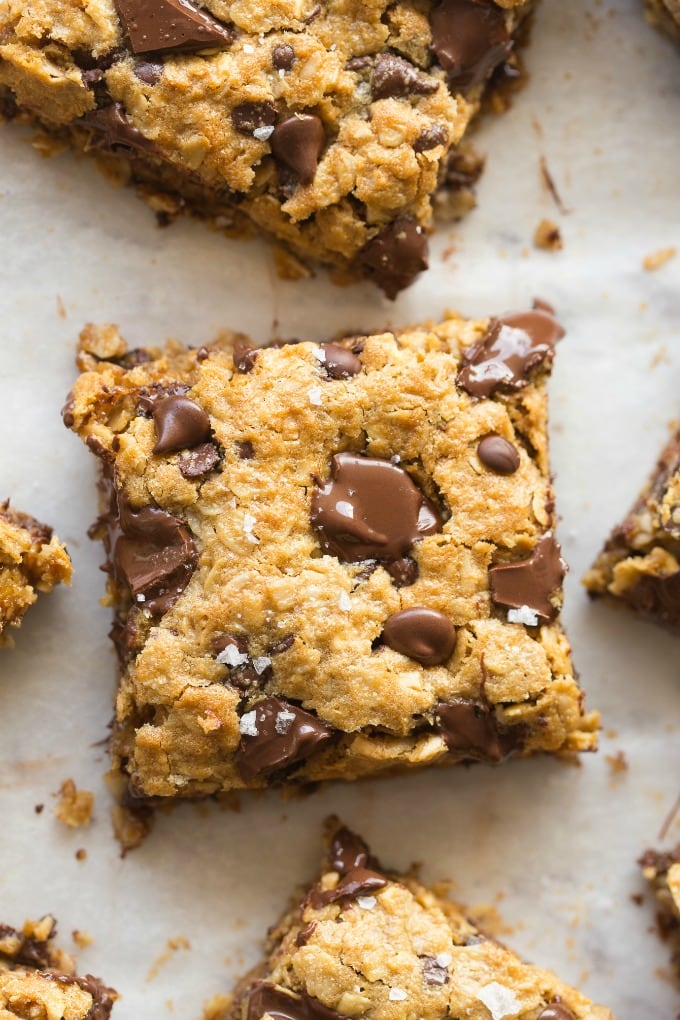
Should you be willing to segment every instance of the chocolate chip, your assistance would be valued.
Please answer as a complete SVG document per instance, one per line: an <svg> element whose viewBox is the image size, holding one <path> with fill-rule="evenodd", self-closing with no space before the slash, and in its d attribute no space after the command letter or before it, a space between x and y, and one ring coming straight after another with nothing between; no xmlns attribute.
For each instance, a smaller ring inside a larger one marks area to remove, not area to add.
<svg viewBox="0 0 680 1020"><path fill-rule="evenodd" d="M237 441L235 444L239 459L244 460L250 460L254 458L255 454L254 447L251 441L248 440L244 441Z"/></svg>
<svg viewBox="0 0 680 1020"><path fill-rule="evenodd" d="M463 88L476 85L484 81L499 63L507 57L512 47L512 40L506 27L504 11L490 0L442 0L432 8L430 22L432 38L431 47L447 76L450 87Z"/></svg>
<svg viewBox="0 0 680 1020"><path fill-rule="evenodd" d="M462 360L463 364L457 376L457 384L473 396L486 398L498 389L516 390L527 384L529 373L537 366L553 357L556 342L564 335L564 330L551 314L541 309L526 312L508 313L497 319L492 319L487 332L481 341L463 351Z"/></svg>
<svg viewBox="0 0 680 1020"><path fill-rule="evenodd" d="M333 890L322 891L321 895L325 903L330 903L353 899L359 896L371 894L383 888L388 884L388 880L382 875L374 870L359 866L354 868L347 873Z"/></svg>
<svg viewBox="0 0 680 1020"><path fill-rule="evenodd" d="M390 576L395 587L400 588L412 585L418 579L419 573L418 563L410 557L404 557L385 564L385 568Z"/></svg>
<svg viewBox="0 0 680 1020"><path fill-rule="evenodd" d="M267 982L256 982L249 992L247 1011L244 1020L261 1020L266 1014L274 1020L343 1020L337 1012L325 1006L318 1000L310 996L305 992L298 994L290 992Z"/></svg>
<svg viewBox="0 0 680 1020"><path fill-rule="evenodd" d="M416 67L408 61L391 53L383 53L378 56L373 73L371 83L371 93L374 100L389 98L396 98L414 94L421 95L428 95L437 91L440 83L438 81L420 74Z"/></svg>
<svg viewBox="0 0 680 1020"><path fill-rule="evenodd" d="M207 414L196 402L184 396L171 395L156 402L153 409L153 415L156 431L157 440L152 452L156 454L168 453L197 446L206 442L210 435L210 422Z"/></svg>
<svg viewBox="0 0 680 1020"><path fill-rule="evenodd" d="M400 291L410 285L420 273L428 267L428 241L422 228L412 216L400 216L384 228L364 246L358 256L369 277L379 286L390 299L394 299Z"/></svg>
<svg viewBox="0 0 680 1020"><path fill-rule="evenodd" d="M163 614L171 608L187 586L198 562L198 551L190 530L183 521L158 507L149 505L137 510L133 508L125 491L117 489L115 483L109 483L111 492L111 510L100 519L106 528L104 542L115 581L128 587L135 602L154 614Z"/></svg>
<svg viewBox="0 0 680 1020"><path fill-rule="evenodd" d="M131 50L135 55L151 52L184 52L216 47L224 48L234 41L234 30L221 23L206 10L198 7L190 0L115 0L116 9L121 20L125 36Z"/></svg>
<svg viewBox="0 0 680 1020"><path fill-rule="evenodd" d="M553 535L549 531L538 543L529 557L522 561L494 566L489 570L489 580L492 599L496 604L515 609L525 607L532 611L544 621L550 621L556 617L558 610L550 601L550 596L555 594L562 585L566 568L560 554L560 548Z"/></svg>
<svg viewBox="0 0 680 1020"><path fill-rule="evenodd" d="M385 622L382 635L383 642L394 650L426 666L441 665L449 659L455 646L456 636L455 628L447 616L438 611L424 607L417 606L402 610L391 615Z"/></svg>
<svg viewBox="0 0 680 1020"><path fill-rule="evenodd" d="M87 144L87 150L132 151L138 150L158 154L157 145L129 122L121 103L116 102L102 108L90 111L76 121L77 124L86 128L93 132Z"/></svg>
<svg viewBox="0 0 680 1020"><path fill-rule="evenodd" d="M372 859L368 846L362 838L345 826L341 826L335 832L332 838L329 849L329 867L343 876L356 868L365 868Z"/></svg>
<svg viewBox="0 0 680 1020"><path fill-rule="evenodd" d="M88 87L94 86L103 80L104 74L100 68L85 69L81 73L82 83Z"/></svg>
<svg viewBox="0 0 680 1020"><path fill-rule="evenodd" d="M212 638L211 645L212 649L215 654L219 654L227 649L227 647L234 647L241 655L248 655L249 651L249 642L247 636L242 634L224 633L216 635Z"/></svg>
<svg viewBox="0 0 680 1020"><path fill-rule="evenodd" d="M312 495L311 524L318 532L322 551L335 555L343 562L355 563L368 559L391 561L403 558L417 540L442 530L443 522L437 509L423 494L406 471L388 460L341 452L332 458L331 477L327 482L317 485Z"/></svg>
<svg viewBox="0 0 680 1020"><path fill-rule="evenodd" d="M282 768L306 759L331 739L334 731L310 713L277 697L267 697L255 705L253 709L241 718L241 741L236 753L236 764L243 778L248 782L260 777L266 776Z"/></svg>
<svg viewBox="0 0 680 1020"><path fill-rule="evenodd" d="M350 378L358 374L362 368L362 363L352 351L333 343L327 343L319 346L319 357L330 378L337 380Z"/></svg>
<svg viewBox="0 0 680 1020"><path fill-rule="evenodd" d="M295 637L293 634L289 634L273 645L269 649L269 655L276 655L281 654L291 648L295 641Z"/></svg>
<svg viewBox="0 0 680 1020"><path fill-rule="evenodd" d="M253 136L255 132L264 128L272 130L276 122L278 114L275 106L269 102L244 102L233 108L231 112L232 125L236 131L244 135ZM270 133L265 132L266 136L270 138ZM267 140L263 136L262 140Z"/></svg>
<svg viewBox="0 0 680 1020"><path fill-rule="evenodd" d="M449 974L447 968L439 963L435 957L424 956L420 958L422 963L423 978L426 984L433 986L442 986L449 983Z"/></svg>
<svg viewBox="0 0 680 1020"><path fill-rule="evenodd" d="M276 160L292 170L301 183L306 184L311 182L316 172L319 156L325 140L325 133L322 121L318 116L310 114L297 114L288 118L277 125L270 139L271 150Z"/></svg>
<svg viewBox="0 0 680 1020"><path fill-rule="evenodd" d="M352 71L358 71L362 70L373 65L373 57L369 55L362 55L350 58L345 65L346 69Z"/></svg>
<svg viewBox="0 0 680 1020"><path fill-rule="evenodd" d="M216 466L220 459L220 454L215 444L208 442L182 454L178 459L178 465L180 472L185 479L190 480L202 477L211 471Z"/></svg>
<svg viewBox="0 0 680 1020"><path fill-rule="evenodd" d="M520 463L519 453L514 445L496 433L489 433L480 441L477 452L479 458L485 466L497 473L503 475L509 475L515 473L519 467Z"/></svg>
<svg viewBox="0 0 680 1020"><path fill-rule="evenodd" d="M273 48L271 57L272 65L276 70L290 70L296 58L295 51L291 45L287 44L279 44Z"/></svg>
<svg viewBox="0 0 680 1020"><path fill-rule="evenodd" d="M461 758L486 761L500 761L504 756L495 715L490 707L470 699L458 698L451 701L438 703L436 711L436 718L439 731L449 750L457 752Z"/></svg>
<svg viewBox="0 0 680 1020"><path fill-rule="evenodd" d="M134 63L134 73L137 78L144 83L150 86L158 85L163 73L163 65L160 63L142 61Z"/></svg>
<svg viewBox="0 0 680 1020"><path fill-rule="evenodd" d="M296 937L295 942L296 947L300 948L306 945L316 929L317 925L317 921L312 921L299 931Z"/></svg>
<svg viewBox="0 0 680 1020"><path fill-rule="evenodd" d="M149 418L153 416L155 405L167 396L184 396L189 390L189 386L182 383L165 384L161 383L154 383L139 389L137 396L136 407L136 414Z"/></svg>
<svg viewBox="0 0 680 1020"><path fill-rule="evenodd" d="M233 349L233 360L234 366L239 373L246 374L250 372L255 364L259 349L242 342L235 342Z"/></svg>
<svg viewBox="0 0 680 1020"><path fill-rule="evenodd" d="M673 630L680 628L680 570L665 577L648 575L639 578L634 585L620 593L620 598L641 615Z"/></svg>
<svg viewBox="0 0 680 1020"><path fill-rule="evenodd" d="M538 1016L537 1020L576 1020L575 1015L564 1003L557 1001L544 1008Z"/></svg>
<svg viewBox="0 0 680 1020"><path fill-rule="evenodd" d="M447 144L449 135L447 129L441 125L433 125L435 126L423 129L418 136L413 146L414 151L418 153L430 150L438 146Z"/></svg>

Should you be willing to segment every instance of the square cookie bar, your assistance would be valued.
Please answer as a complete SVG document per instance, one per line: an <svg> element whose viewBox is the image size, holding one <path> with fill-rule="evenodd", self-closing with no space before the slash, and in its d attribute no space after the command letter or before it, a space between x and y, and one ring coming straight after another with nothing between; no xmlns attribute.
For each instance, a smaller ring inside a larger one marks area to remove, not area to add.
<svg viewBox="0 0 680 1020"><path fill-rule="evenodd" d="M0 504L0 645L10 643L9 637L4 633L7 627L18 627L27 609L37 600L38 592L50 592L59 583L71 583L72 565L66 549L54 535L50 527L39 522L29 515L13 510L8 501Z"/></svg>
<svg viewBox="0 0 680 1020"><path fill-rule="evenodd" d="M645 8L648 21L655 26L663 29L680 41L680 0L644 0Z"/></svg>
<svg viewBox="0 0 680 1020"><path fill-rule="evenodd" d="M116 997L115 992L90 975L75 976L73 959L53 946L53 942L56 926L53 918L48 916L37 922L26 922L22 931L0 924L0 1016L8 1020L13 1017L40 1020L108 1020Z"/></svg>
<svg viewBox="0 0 680 1020"><path fill-rule="evenodd" d="M218 0L89 0L46 0L29 6L16 0L0 0L0 87L5 116L21 115L79 149L105 156L122 178L138 186L165 223L184 208L238 232L247 222L272 235L304 260L320 261L356 277L369 277L392 298L427 266L427 233L431 227L433 194L447 178L450 159L479 103L486 82L495 69L512 61L514 35L534 0L321 0L278 0L273 4Z"/></svg>
<svg viewBox="0 0 680 1020"><path fill-rule="evenodd" d="M541 308L472 322L453 315L442 323L325 343L296 342L256 350L234 335L195 351L170 342L164 350L129 350L114 327L87 328L81 338L80 376L65 407L65 420L102 462L103 511L94 531L108 551L108 600L116 612L113 634L122 665L113 744L114 762L138 797L195 797L240 788L340 779L461 760L498 761L512 754L589 750L596 744L597 716L584 713L566 639L559 622L564 565L552 530L555 522L546 443L546 382L560 328L550 311Z"/></svg>
<svg viewBox="0 0 680 1020"><path fill-rule="evenodd" d="M590 594L627 607L640 616L680 633L680 429L666 446L650 478L626 518L612 532L601 553L583 579Z"/></svg>
<svg viewBox="0 0 680 1020"><path fill-rule="evenodd" d="M425 887L411 875L399 875L381 867L361 838L335 822L329 836L327 855L319 881L294 899L289 910L269 934L265 960L241 981L222 1020L259 1020L266 1015L282 1020L338 1020L345 1017L388 1020L468 1018L474 1020L513 1018L520 1020L613 1020L610 1010L594 1004L549 972L522 962L514 953L479 930L463 909L442 894L442 890Z"/></svg>
<svg viewBox="0 0 680 1020"><path fill-rule="evenodd" d="M644 877L650 884L657 900L657 922L660 935L670 943L672 955L672 963L676 974L680 980L680 845L674 851L662 852L648 849L639 861Z"/></svg>

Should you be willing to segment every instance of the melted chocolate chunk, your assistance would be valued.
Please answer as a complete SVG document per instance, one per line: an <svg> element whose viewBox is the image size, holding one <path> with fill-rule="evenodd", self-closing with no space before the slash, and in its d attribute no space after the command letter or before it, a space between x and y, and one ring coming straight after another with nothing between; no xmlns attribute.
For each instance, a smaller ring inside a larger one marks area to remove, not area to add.
<svg viewBox="0 0 680 1020"><path fill-rule="evenodd" d="M417 138L413 146L414 152L418 153L430 150L440 145L445 145L449 139L448 131L443 125L433 125L435 126L423 129Z"/></svg>
<svg viewBox="0 0 680 1020"><path fill-rule="evenodd" d="M184 52L216 47L224 48L234 41L234 30L223 24L207 11L197 6L190 0L115 0L115 4L122 23L125 37L134 55L152 52Z"/></svg>
<svg viewBox="0 0 680 1020"><path fill-rule="evenodd" d="M347 70L354 71L358 71L362 70L373 65L373 57L369 55L361 55L350 58L347 62L345 66Z"/></svg>
<svg viewBox="0 0 680 1020"><path fill-rule="evenodd" d="M182 454L178 459L178 467L183 477L189 480L200 478L212 471L219 462L220 454L214 443L209 442L200 445Z"/></svg>
<svg viewBox="0 0 680 1020"><path fill-rule="evenodd" d="M512 47L512 40L506 27L504 11L490 0L441 0L430 13L430 22L432 38L431 47L447 76L449 86L455 89L470 87L482 83L509 54Z"/></svg>
<svg viewBox="0 0 680 1020"><path fill-rule="evenodd" d="M276 160L291 170L302 184L309 184L315 175L321 150L325 140L325 131L321 118L312 114L297 114L288 118L277 125L270 139L271 150Z"/></svg>
<svg viewBox="0 0 680 1020"><path fill-rule="evenodd" d="M245 102L236 106L231 112L231 118L234 129L241 134L252 136L256 130L264 128L273 128L276 123L278 114L275 106L269 102Z"/></svg>
<svg viewBox="0 0 680 1020"><path fill-rule="evenodd" d="M49 939L42 940L27 936L10 926L0 924L0 942L10 941L13 947L11 954L0 950L0 958L9 959L15 964L43 969L50 966L50 956ZM54 928L50 934L54 934Z"/></svg>
<svg viewBox="0 0 680 1020"><path fill-rule="evenodd" d="M163 65L159 63L143 61L134 64L134 73L137 78L144 83L151 86L157 85L162 76L163 70Z"/></svg>
<svg viewBox="0 0 680 1020"><path fill-rule="evenodd" d="M250 372L254 366L259 351L260 350L242 342L235 342L233 350L233 358L234 366L239 373L246 374Z"/></svg>
<svg viewBox="0 0 680 1020"><path fill-rule="evenodd" d="M122 104L116 101L112 104L89 112L79 119L76 123L92 131L92 135L87 145L88 150L123 151L143 151L158 155L157 145L129 122Z"/></svg>
<svg viewBox="0 0 680 1020"><path fill-rule="evenodd" d="M399 216L382 230L365 245L359 254L359 260L370 277L384 292L388 298L394 299L401 290L409 286L421 272L428 268L428 241L422 228L412 216Z"/></svg>
<svg viewBox="0 0 680 1020"><path fill-rule="evenodd" d="M481 341L464 351L462 358L463 364L457 376L457 383L473 397L488 397L498 389L517 390L527 384L529 373L538 365L554 356L555 343L564 335L564 331L551 314L541 309L525 312L509 313L491 321L486 335Z"/></svg>
<svg viewBox="0 0 680 1020"><path fill-rule="evenodd" d="M168 611L180 596L188 584L198 562L198 551L190 530L184 522L158 507L149 505L137 510L133 509L124 490L117 490L115 484L109 483L111 490L111 510L101 518L105 527L104 544L108 555L113 576L117 582L128 587L135 602L154 614L162 614Z"/></svg>
<svg viewBox="0 0 680 1020"><path fill-rule="evenodd" d="M310 713L273 695L257 703L252 711L241 718L241 741L236 754L236 764L243 778L248 781L267 775L292 764L305 760L331 739L334 731Z"/></svg>
<svg viewBox="0 0 680 1020"><path fill-rule="evenodd" d="M273 645L269 649L269 655L276 655L281 654L293 646L296 637L292 634L289 634Z"/></svg>
<svg viewBox="0 0 680 1020"><path fill-rule="evenodd" d="M680 628L680 570L666 577L643 576L630 588L620 593L620 598L642 615L674 630Z"/></svg>
<svg viewBox="0 0 680 1020"><path fill-rule="evenodd" d="M248 440L243 441L237 441L235 445L236 445L238 455L240 460L250 460L254 458L255 454L253 443Z"/></svg>
<svg viewBox="0 0 680 1020"><path fill-rule="evenodd" d="M419 575L419 570L417 562L410 557L404 557L393 561L385 565L386 570L390 576L395 587L398 588L409 586L415 583Z"/></svg>
<svg viewBox="0 0 680 1020"><path fill-rule="evenodd" d="M351 453L341 453L333 456L330 479L316 487L312 496L311 523L318 532L323 551L337 556L341 561L353 563L368 559L393 561L402 559L419 539L441 531L443 522L437 509L423 494L406 471L390 461Z"/></svg>
<svg viewBox="0 0 680 1020"><path fill-rule="evenodd" d="M274 1020L343 1020L337 1012L325 1006L318 1000L310 996L305 992L298 994L287 991L267 982L255 982L249 993L246 1020L261 1020L266 1014Z"/></svg>
<svg viewBox="0 0 680 1020"><path fill-rule="evenodd" d="M343 876L356 868L364 868L371 865L372 860L368 846L362 838L345 826L341 826L334 834L330 844L329 853L329 867Z"/></svg>
<svg viewBox="0 0 680 1020"><path fill-rule="evenodd" d="M505 475L510 475L516 472L520 464L519 453L514 445L496 433L490 433L480 441L477 452L479 458L485 466L498 474Z"/></svg>
<svg viewBox="0 0 680 1020"><path fill-rule="evenodd" d="M544 1008L538 1016L537 1020L576 1020L575 1015L564 1003L557 1001Z"/></svg>
<svg viewBox="0 0 680 1020"><path fill-rule="evenodd" d="M449 659L455 646L456 636L455 628L447 616L437 611L423 607L411 607L393 614L386 620L382 635L383 642L396 651L417 661L425 666L441 665Z"/></svg>
<svg viewBox="0 0 680 1020"><path fill-rule="evenodd" d="M334 889L320 892L324 903L330 903L353 899L359 896L373 893L383 888L388 884L388 880L382 875L374 870L359 866L352 869L345 875Z"/></svg>
<svg viewBox="0 0 680 1020"><path fill-rule="evenodd" d="M362 368L361 360L351 351L334 343L320 344L320 359L330 378L337 380L350 378L358 374Z"/></svg>
<svg viewBox="0 0 680 1020"><path fill-rule="evenodd" d="M273 67L278 70L288 70L292 67L296 57L293 47L289 44L279 44L273 48L271 58Z"/></svg>
<svg viewBox="0 0 680 1020"><path fill-rule="evenodd" d="M440 702L435 712L439 731L449 750L456 752L463 759L486 761L499 761L512 750L511 738L506 734L501 735L493 709L489 706L470 699L457 698L449 702Z"/></svg>
<svg viewBox="0 0 680 1020"><path fill-rule="evenodd" d="M85 86L90 87L98 84L103 80L104 72L99 68L85 69L81 73L81 78Z"/></svg>
<svg viewBox="0 0 680 1020"><path fill-rule="evenodd" d="M295 941L296 947L300 948L306 945L316 929L317 925L317 921L312 921L298 932Z"/></svg>
<svg viewBox="0 0 680 1020"><path fill-rule="evenodd" d="M439 87L439 82L420 74L416 67L408 61L391 53L383 53L378 56L373 73L371 83L371 93L374 100L403 97L409 95L428 95L437 91Z"/></svg>
<svg viewBox="0 0 680 1020"><path fill-rule="evenodd" d="M423 978L426 984L433 986L442 986L449 983L449 974L447 968L438 963L436 958L427 956L420 958L422 962Z"/></svg>
<svg viewBox="0 0 680 1020"><path fill-rule="evenodd" d="M210 435L210 422L206 413L199 404L185 396L171 395L155 402L153 409L153 415L156 431L157 440L153 450L154 454L170 453L183 449L190 449L206 442Z"/></svg>
<svg viewBox="0 0 680 1020"><path fill-rule="evenodd" d="M496 604L517 609L527 607L545 621L550 621L556 617L558 610L550 601L550 596L555 594L562 585L566 568L560 554L560 547L550 531L538 543L529 557L522 561L494 566L489 571L489 579L492 598Z"/></svg>

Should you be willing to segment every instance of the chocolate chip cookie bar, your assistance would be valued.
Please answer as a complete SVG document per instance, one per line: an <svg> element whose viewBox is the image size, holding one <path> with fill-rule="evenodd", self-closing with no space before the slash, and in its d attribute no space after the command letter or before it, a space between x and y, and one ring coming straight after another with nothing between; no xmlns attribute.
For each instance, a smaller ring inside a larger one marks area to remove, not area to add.
<svg viewBox="0 0 680 1020"><path fill-rule="evenodd" d="M45 0L36 6L0 0L0 101L7 117L19 114L78 149L105 157L120 177L136 185L165 223L185 208L237 233L247 224L269 233L303 260L324 262L351 277L370 277L392 298L427 266L427 234L431 226L433 195L449 175L450 161L493 71L513 59L513 37L534 0L375 0L278 0L274 5L246 0L143 0Z"/></svg>
<svg viewBox="0 0 680 1020"><path fill-rule="evenodd" d="M37 922L27 922L21 931L0 924L0 1016L9 1020L13 1017L41 1020L108 1020L117 994L92 975L75 976L73 959L55 947L53 940L56 929L54 919L48 916Z"/></svg>
<svg viewBox="0 0 680 1020"><path fill-rule="evenodd" d="M288 912L269 933L265 960L240 983L221 1020L259 1020L267 1015L285 1020L339 1020L350 1017L371 1020L407 1020L414 1017L439 1020L447 1018L541 1020L613 1020L610 1010L597 1006L549 972L527 964L494 939L485 936L460 906L408 875L399 875L380 866L362 839L334 821L329 837L327 854L320 877L312 887L295 897Z"/></svg>
<svg viewBox="0 0 680 1020"><path fill-rule="evenodd" d="M114 761L135 797L199 797L239 788L343 779L459 761L497 762L513 754L590 750L596 745L597 715L585 714L559 617L565 566L557 544L546 438L546 384L556 342L564 333L551 312L541 307L474 322L452 315L441 323L326 343L292 342L257 350L235 334L193 351L171 342L164 350L128 349L114 327L87 328L81 338L79 377L64 410L65 423L78 433L102 464L102 514L92 533L103 540L108 558L108 601L115 611L113 634L122 671L113 744Z"/></svg>
<svg viewBox="0 0 680 1020"><path fill-rule="evenodd" d="M59 583L70 583L72 571L71 561L65 548L47 525L42 524L29 515L12 510L8 501L0 504L0 645L10 643L10 639L4 632L7 627L18 627L26 611L37 599L38 592L50 592Z"/></svg>
<svg viewBox="0 0 680 1020"><path fill-rule="evenodd" d="M661 28L680 41L680 0L644 0L646 15L649 22L655 26Z"/></svg>
<svg viewBox="0 0 680 1020"><path fill-rule="evenodd" d="M590 594L627 607L640 616L680 633L680 429L668 443L644 489L624 521L613 530L601 553L583 579Z"/></svg>
<svg viewBox="0 0 680 1020"><path fill-rule="evenodd" d="M656 898L657 906L657 922L659 932L664 939L669 941L672 953L672 964L677 975L680 980L680 845L672 852L646 851L639 862L645 879L649 882Z"/></svg>

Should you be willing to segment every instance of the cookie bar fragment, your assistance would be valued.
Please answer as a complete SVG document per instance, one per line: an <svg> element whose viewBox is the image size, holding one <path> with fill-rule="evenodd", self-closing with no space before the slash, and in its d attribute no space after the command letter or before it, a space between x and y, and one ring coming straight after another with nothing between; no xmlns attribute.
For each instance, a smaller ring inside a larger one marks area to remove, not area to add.
<svg viewBox="0 0 680 1020"><path fill-rule="evenodd" d="M440 1020L455 1017L537 1020L613 1020L610 1010L594 1004L549 972L524 963L510 950L482 933L461 907L412 878L382 868L361 838L333 821L320 877L302 899L296 898L286 914L269 933L265 960L239 984L222 1020L261 1020L266 1016L288 1020L337 1020L348 1017L370 1020L405 1020L412 1017Z"/></svg>
<svg viewBox="0 0 680 1020"><path fill-rule="evenodd" d="M129 350L114 327L87 327L81 338L80 375L69 398L64 418L102 463L102 512L93 532L104 544L121 674L112 756L135 798L199 797L243 787L303 784L462 761L497 762L511 755L588 750L596 745L597 715L585 713L559 616L565 567L554 534L554 505L546 442L546 384L560 328L551 312L541 308L474 322L452 315L442 323L325 343L297 342L256 349L235 335L194 351L172 343L163 350Z"/></svg>
<svg viewBox="0 0 680 1020"><path fill-rule="evenodd" d="M66 549L54 534L49 526L42 524L29 515L16 511L6 502L0 504L0 645L12 643L5 632L8 627L18 627L26 611L37 599L39 592L50 592L59 583L70 584L72 565Z"/></svg>
<svg viewBox="0 0 680 1020"><path fill-rule="evenodd" d="M662 29L680 42L680 0L644 0L645 11L647 19L654 26Z"/></svg>
<svg viewBox="0 0 680 1020"><path fill-rule="evenodd" d="M655 469L629 513L620 525L614 528L602 551L584 578L584 584L591 595L628 608L644 619L650 620L680 634L680 429L671 439L663 451Z"/></svg>
<svg viewBox="0 0 680 1020"><path fill-rule="evenodd" d="M58 949L53 943L56 927L54 919L48 916L36 922L27 921L21 931L0 923L0 1016L10 1018L38 1017L47 1020L108 1020L117 994L92 975L76 976L73 958Z"/></svg>
<svg viewBox="0 0 680 1020"><path fill-rule="evenodd" d="M305 263L325 262L346 278L368 277L392 298L427 267L427 238L432 222L433 199L440 186L450 187L459 144L495 69L512 64L515 37L534 0L378 0L370 6L358 0L282 0L274 6L207 0L106 0L84 9L81 0L45 0L36 6L0 0L0 108L7 117L20 116L61 141L102 158L119 177L134 184L166 224L184 208L235 234L255 227L269 234Z"/></svg>
<svg viewBox="0 0 680 1020"><path fill-rule="evenodd" d="M671 959L675 974L680 980L680 845L674 851L662 852L648 849L639 861L643 875L649 883L656 898L657 910L657 924L659 933L663 939L668 941L671 951Z"/></svg>

